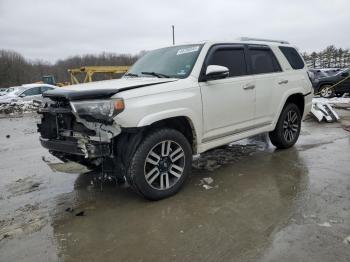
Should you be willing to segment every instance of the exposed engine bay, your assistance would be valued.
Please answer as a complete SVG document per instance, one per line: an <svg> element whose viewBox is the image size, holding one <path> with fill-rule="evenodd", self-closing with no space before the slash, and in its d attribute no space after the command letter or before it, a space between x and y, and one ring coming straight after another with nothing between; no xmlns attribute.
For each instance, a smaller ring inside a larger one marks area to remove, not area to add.
<svg viewBox="0 0 350 262"><path fill-rule="evenodd" d="M63 161L72 161L77 162L91 168L95 168L102 165L106 168L106 172L114 173L118 172L117 163L116 145L120 139L115 138L122 133L119 125L113 121L113 114L107 119L99 117L99 114L105 117L105 112L99 112L105 109L103 106L108 105L115 101L109 98L106 100L100 100L96 103L102 103L99 101L105 101L104 105L99 104L91 109L96 111L86 112L86 108L95 100L80 100L83 99L88 99L91 95L95 97L95 95L89 93L79 92L79 97L69 96L75 92L61 91L53 93L48 93L42 105L37 112L42 115L41 123L38 126L38 130L41 134L40 141L43 147L47 148L51 154ZM84 105L84 111L78 108L80 104ZM111 92L105 95L110 96ZM78 100L73 99L78 98Z"/></svg>

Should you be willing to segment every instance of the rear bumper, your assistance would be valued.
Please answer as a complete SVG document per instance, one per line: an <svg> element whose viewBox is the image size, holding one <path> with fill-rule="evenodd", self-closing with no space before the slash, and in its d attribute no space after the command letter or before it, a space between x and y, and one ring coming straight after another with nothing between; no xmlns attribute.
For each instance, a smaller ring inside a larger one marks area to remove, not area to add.
<svg viewBox="0 0 350 262"><path fill-rule="evenodd" d="M108 156L111 154L110 143L100 143L91 141L87 143L80 143L72 141L57 140L51 139L47 139L40 137L40 141L42 146L48 150L67 154L74 155L84 156L86 158L94 158Z"/></svg>

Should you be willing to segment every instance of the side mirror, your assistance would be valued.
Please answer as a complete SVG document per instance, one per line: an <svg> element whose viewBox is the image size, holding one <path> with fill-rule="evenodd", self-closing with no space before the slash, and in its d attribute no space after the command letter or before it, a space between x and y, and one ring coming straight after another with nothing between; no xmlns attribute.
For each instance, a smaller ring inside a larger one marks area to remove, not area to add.
<svg viewBox="0 0 350 262"><path fill-rule="evenodd" d="M229 76L229 70L227 67L216 65L209 65L206 70L206 80L212 80L221 79L225 78Z"/></svg>
<svg viewBox="0 0 350 262"><path fill-rule="evenodd" d="M341 77L348 77L349 75L349 73L347 72L345 72L341 74Z"/></svg>
<svg viewBox="0 0 350 262"><path fill-rule="evenodd" d="M26 96L24 94L20 94L20 95L18 96L22 98Z"/></svg>

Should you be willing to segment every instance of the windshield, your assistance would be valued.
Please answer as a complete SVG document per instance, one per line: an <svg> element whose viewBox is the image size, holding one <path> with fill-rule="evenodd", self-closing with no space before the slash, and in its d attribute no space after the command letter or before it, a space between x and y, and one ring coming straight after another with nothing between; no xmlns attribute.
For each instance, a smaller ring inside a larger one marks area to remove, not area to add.
<svg viewBox="0 0 350 262"><path fill-rule="evenodd" d="M26 88L21 87L17 88L13 90L15 95L17 95L17 96L24 92L24 91L28 89Z"/></svg>
<svg viewBox="0 0 350 262"><path fill-rule="evenodd" d="M144 77L163 77L182 78L186 78L190 74L198 56L203 45L184 45L180 46L169 47L155 50L149 52L137 61L132 67L124 76L131 76L135 77L139 76Z"/></svg>

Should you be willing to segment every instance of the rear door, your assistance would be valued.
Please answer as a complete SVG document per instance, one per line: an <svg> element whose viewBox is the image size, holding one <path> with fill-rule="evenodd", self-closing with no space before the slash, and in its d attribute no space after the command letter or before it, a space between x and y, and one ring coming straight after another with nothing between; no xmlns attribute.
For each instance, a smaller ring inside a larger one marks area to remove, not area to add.
<svg viewBox="0 0 350 262"><path fill-rule="evenodd" d="M249 71L252 75L255 81L255 110L256 128L271 124L274 118L278 104L280 101L280 94L279 90L281 85L287 85L289 80L284 79L281 67L272 51L268 46L262 45L247 45L247 63L249 67Z"/></svg>
<svg viewBox="0 0 350 262"><path fill-rule="evenodd" d="M202 75L204 75L208 65L218 65L227 67L229 70L229 77L222 79L199 82L202 95L204 129L203 142L205 142L246 131L252 127L254 119L255 97L254 81L248 76L246 63L244 45L226 45L215 45L209 51L203 66Z"/></svg>

